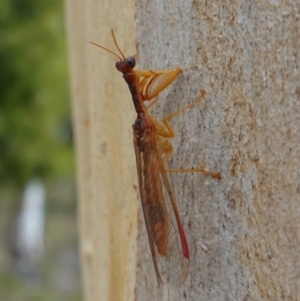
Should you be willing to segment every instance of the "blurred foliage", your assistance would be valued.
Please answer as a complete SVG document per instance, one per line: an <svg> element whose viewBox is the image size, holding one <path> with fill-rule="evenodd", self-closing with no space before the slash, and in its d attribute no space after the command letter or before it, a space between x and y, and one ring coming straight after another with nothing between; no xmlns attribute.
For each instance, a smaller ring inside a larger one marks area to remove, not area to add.
<svg viewBox="0 0 300 301"><path fill-rule="evenodd" d="M66 51L65 43L63 17L63 2L59 0L48 1L42 0L0 0L0 99L0 183L5 184L12 184L21 187L29 179L35 177L44 179L59 176L67 177L73 174L73 156L71 138L71 128L68 87Z"/></svg>
<svg viewBox="0 0 300 301"><path fill-rule="evenodd" d="M75 198L73 153L66 51L64 28L63 0L48 1L42 0L0 0L0 158L0 300L18 301L35 300L44 301L53 300L76 301L81 300L78 258ZM37 178L43 181L47 191L45 240L46 244L44 257L34 268L31 276L20 273L18 257L10 255L14 224L19 212L20 191L31 178Z"/></svg>

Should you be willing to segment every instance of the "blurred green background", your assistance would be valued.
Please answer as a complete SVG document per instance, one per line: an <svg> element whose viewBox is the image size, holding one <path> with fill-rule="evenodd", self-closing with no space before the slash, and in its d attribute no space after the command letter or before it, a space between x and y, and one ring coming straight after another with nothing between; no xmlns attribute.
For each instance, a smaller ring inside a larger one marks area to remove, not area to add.
<svg viewBox="0 0 300 301"><path fill-rule="evenodd" d="M70 107L69 87L64 19L64 3L60 0L47 1L43 0L0 0L0 180L0 300L11 301L59 300L70 301L81 300L80 279L78 256L78 241L76 219L76 201L74 175L74 161ZM14 246L15 226L22 207L21 201L25 186L31 179L39 179L44 185L46 194L45 213L45 250L42 257L31 266L29 273L20 273L18 266L19 255Z"/></svg>

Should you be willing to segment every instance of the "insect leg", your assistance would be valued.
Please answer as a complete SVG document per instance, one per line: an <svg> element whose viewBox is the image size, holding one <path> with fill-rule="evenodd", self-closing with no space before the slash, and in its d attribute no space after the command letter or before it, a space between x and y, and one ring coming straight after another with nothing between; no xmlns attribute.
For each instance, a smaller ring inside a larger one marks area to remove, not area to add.
<svg viewBox="0 0 300 301"><path fill-rule="evenodd" d="M172 145L169 140L164 137L160 136L158 136L158 145L160 149L162 154L164 154L163 158L163 164L166 165L173 151L173 149ZM201 167L197 168L191 168L183 169L181 168L165 170L167 171L165 172L176 173L195 172L199 172L207 175L217 179L221 179L221 174L219 173L212 172Z"/></svg>
<svg viewBox="0 0 300 301"><path fill-rule="evenodd" d="M186 110L191 108L198 104L205 96L205 91L201 90L200 96L192 103L174 112L163 117L162 120L163 125L156 120L154 120L158 135L159 135L159 144L165 156L163 160L165 165L172 153L172 145L167 138L171 138L175 136L174 131L168 121L171 118L181 113ZM179 169L165 170L172 173L179 172L200 172L215 178L217 179L221 179L221 174L209 171L201 167L197 168Z"/></svg>
<svg viewBox="0 0 300 301"><path fill-rule="evenodd" d="M169 140L166 138L161 136L157 136L157 143L160 150L160 153L164 155L162 157L164 166L166 165L173 151L173 147Z"/></svg>
<svg viewBox="0 0 300 301"><path fill-rule="evenodd" d="M168 120L178 115L184 111L190 109L199 103L205 96L206 92L203 90L200 91L200 96L192 103L174 112L167 115L162 118L162 121L165 126L169 131L170 132L170 136L165 136L168 137L174 137L174 132L169 123Z"/></svg>
<svg viewBox="0 0 300 301"><path fill-rule="evenodd" d="M172 113L167 115L162 118L162 123L153 118L153 122L154 122L156 127L157 133L159 136L167 138L173 138L175 135L174 131L168 121L168 120L177 115L178 115L184 111L193 107L199 103L203 98L204 97L206 92L203 90L199 91L201 92L200 96L192 103Z"/></svg>
<svg viewBox="0 0 300 301"><path fill-rule="evenodd" d="M149 110L157 101L157 95L147 107L147 110Z"/></svg>
<svg viewBox="0 0 300 301"><path fill-rule="evenodd" d="M200 172L202 173L210 176L217 179L221 179L221 174L219 173L212 172L207 170L203 168L190 168L186 169L174 169L166 170L166 172L175 173L195 172Z"/></svg>

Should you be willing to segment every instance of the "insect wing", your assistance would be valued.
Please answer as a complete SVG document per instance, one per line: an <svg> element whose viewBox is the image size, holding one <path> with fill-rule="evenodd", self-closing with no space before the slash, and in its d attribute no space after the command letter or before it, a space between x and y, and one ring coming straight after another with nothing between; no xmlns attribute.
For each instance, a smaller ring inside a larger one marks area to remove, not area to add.
<svg viewBox="0 0 300 301"><path fill-rule="evenodd" d="M187 276L189 267L189 255L188 248L185 236L178 212L177 206L164 168L163 159L164 155L159 148L160 138L154 130L146 129L140 137L135 136L134 141L140 190L143 211L156 275L159 283L169 283L175 286L179 286L183 283Z"/></svg>

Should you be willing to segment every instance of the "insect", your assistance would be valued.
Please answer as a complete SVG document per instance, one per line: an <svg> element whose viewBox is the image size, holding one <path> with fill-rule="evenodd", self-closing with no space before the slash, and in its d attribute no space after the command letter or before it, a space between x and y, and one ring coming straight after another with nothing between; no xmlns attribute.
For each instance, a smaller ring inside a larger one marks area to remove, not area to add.
<svg viewBox="0 0 300 301"><path fill-rule="evenodd" d="M169 178L171 172L202 172L219 179L221 174L211 172L202 168L194 169L188 169L166 170L165 167L172 153L172 146L168 139L174 137L174 132L168 121L171 118L192 107L202 99L205 94L203 90L195 102L177 111L162 118L161 123L149 114L148 110L156 101L158 94L174 81L181 71L180 67L169 70L134 70L136 62L134 57L125 57L119 47L112 29L112 36L115 44L121 56L102 46L92 42L89 42L115 55L118 59L115 65L117 70L121 72L130 90L137 117L132 127L133 131L133 140L136 157L136 162L143 212L155 271L159 285L163 282L167 282L179 287L185 281L189 270L189 251L186 237L183 228ZM153 100L150 105L146 106L145 101Z"/></svg>

